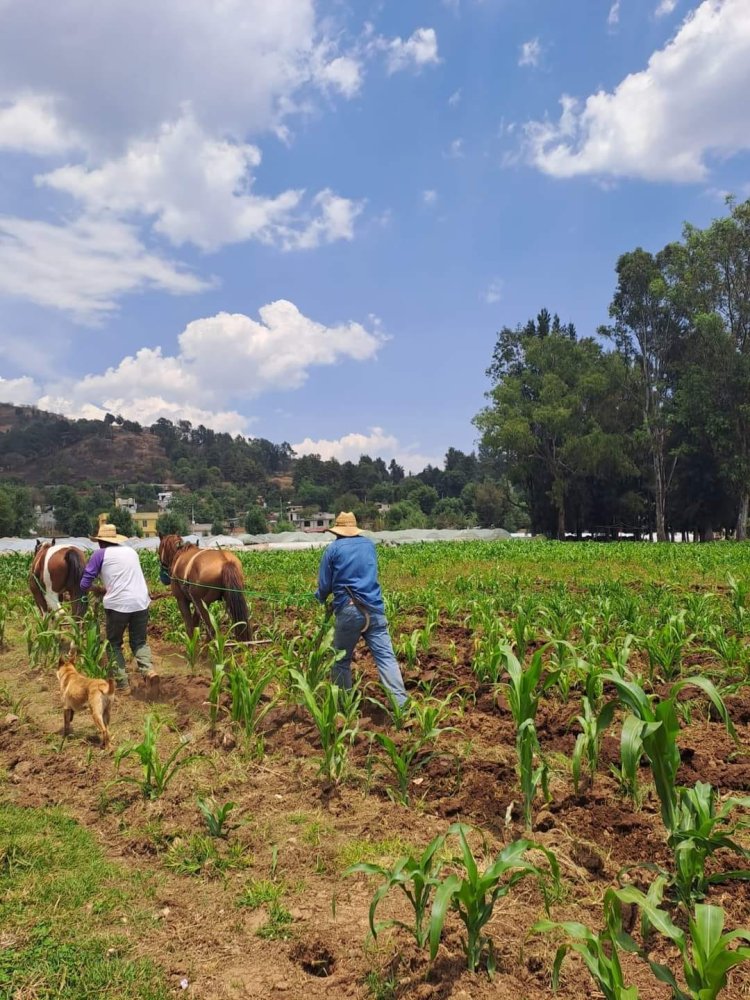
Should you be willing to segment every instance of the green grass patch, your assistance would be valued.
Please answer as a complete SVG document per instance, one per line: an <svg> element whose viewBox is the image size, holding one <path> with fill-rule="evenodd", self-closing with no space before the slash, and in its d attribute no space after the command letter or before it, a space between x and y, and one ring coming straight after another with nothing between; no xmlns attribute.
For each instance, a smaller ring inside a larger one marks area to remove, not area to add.
<svg viewBox="0 0 750 1000"><path fill-rule="evenodd" d="M131 876L106 860L90 834L58 809L26 809L0 802L0 922L6 947L0 948L0 997L29 996L41 1000L54 997L76 1000L87 997L116 1000L167 1000L169 994L163 974L151 961L132 958L130 941L122 932L121 917L127 910L128 919L144 933L152 917L138 911L149 888L141 876Z"/></svg>
<svg viewBox="0 0 750 1000"><path fill-rule="evenodd" d="M349 840L337 853L337 859L342 869L354 864L365 862L384 865L392 863L401 855L409 853L412 849L408 842L399 837L393 837L380 840L360 839Z"/></svg>

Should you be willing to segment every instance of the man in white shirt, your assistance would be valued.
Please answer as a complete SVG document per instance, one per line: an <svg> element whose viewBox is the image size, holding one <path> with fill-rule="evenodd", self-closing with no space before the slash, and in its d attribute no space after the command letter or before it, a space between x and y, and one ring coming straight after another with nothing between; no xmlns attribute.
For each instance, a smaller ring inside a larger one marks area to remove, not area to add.
<svg viewBox="0 0 750 1000"><path fill-rule="evenodd" d="M150 596L137 552L126 545L127 537L118 534L115 525L104 523L99 526L98 534L91 539L100 544L87 563L80 585L85 596L96 578L100 576L105 592L103 600L106 623L106 634L110 655L110 669L114 675L118 691L126 693L129 689L129 682L122 648L125 630L127 629L130 648L136 660L140 674L149 681L156 676L152 668L151 652L147 642Z"/></svg>

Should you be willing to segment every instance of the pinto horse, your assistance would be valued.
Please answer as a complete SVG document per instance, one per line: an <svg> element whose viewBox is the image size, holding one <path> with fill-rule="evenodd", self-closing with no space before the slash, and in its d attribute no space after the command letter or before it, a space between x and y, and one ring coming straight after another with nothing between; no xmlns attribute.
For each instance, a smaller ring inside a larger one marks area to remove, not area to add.
<svg viewBox="0 0 750 1000"><path fill-rule="evenodd" d="M43 543L37 539L29 576L29 587L39 610L43 613L59 611L61 606L60 602L62 595L67 594L70 601L73 617L81 618L83 611L80 583L85 568L86 560L82 550L72 545L58 544L53 540Z"/></svg>
<svg viewBox="0 0 750 1000"><path fill-rule="evenodd" d="M171 584L171 589L181 611L187 633L191 633L203 620L209 635L213 635L213 625L208 610L208 604L223 599L232 622L236 624L235 635L241 642L249 639L247 603L244 592L244 578L240 561L233 553L217 549L201 549L197 544L185 541L178 534L161 535L158 553L162 582Z"/></svg>

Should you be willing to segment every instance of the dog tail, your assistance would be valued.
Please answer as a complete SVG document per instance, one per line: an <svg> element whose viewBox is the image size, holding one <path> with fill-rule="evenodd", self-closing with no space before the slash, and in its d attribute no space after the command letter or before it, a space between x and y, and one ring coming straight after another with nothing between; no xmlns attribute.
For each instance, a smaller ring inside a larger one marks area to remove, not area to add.
<svg viewBox="0 0 750 1000"><path fill-rule="evenodd" d="M114 677L109 677L107 683L107 695L111 697L115 691L116 682Z"/></svg>
<svg viewBox="0 0 750 1000"><path fill-rule="evenodd" d="M225 590L224 598L226 606L232 620L238 627L233 631L239 641L244 641L248 639L248 609L244 591L244 580L240 569L234 562L226 561L222 567L221 576L221 585Z"/></svg>

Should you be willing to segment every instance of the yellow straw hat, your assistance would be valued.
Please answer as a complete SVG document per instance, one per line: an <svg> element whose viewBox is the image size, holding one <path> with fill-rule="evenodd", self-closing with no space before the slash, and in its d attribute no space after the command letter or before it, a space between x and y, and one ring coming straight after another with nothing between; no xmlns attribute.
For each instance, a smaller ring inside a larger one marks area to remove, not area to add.
<svg viewBox="0 0 750 1000"><path fill-rule="evenodd" d="M115 525L108 523L100 523L97 535L90 536L92 541L101 541L119 545L126 543L128 539L126 536L118 534Z"/></svg>
<svg viewBox="0 0 750 1000"><path fill-rule="evenodd" d="M336 535L346 537L352 537L362 534L357 525L356 516L351 512L340 512L337 516L333 525L329 530Z"/></svg>

